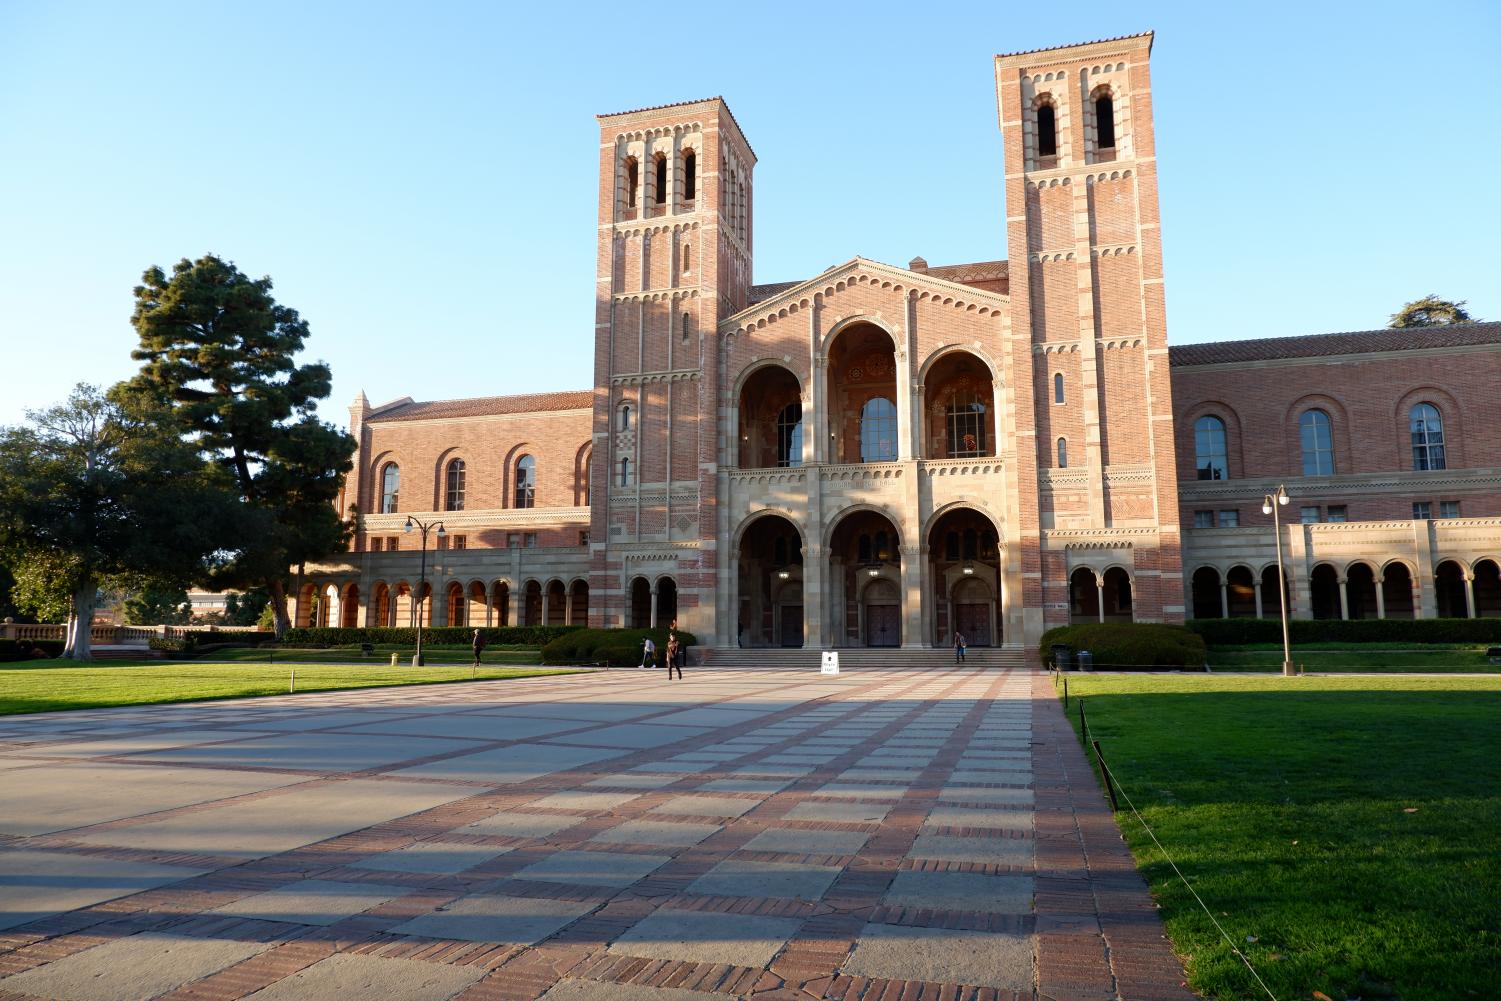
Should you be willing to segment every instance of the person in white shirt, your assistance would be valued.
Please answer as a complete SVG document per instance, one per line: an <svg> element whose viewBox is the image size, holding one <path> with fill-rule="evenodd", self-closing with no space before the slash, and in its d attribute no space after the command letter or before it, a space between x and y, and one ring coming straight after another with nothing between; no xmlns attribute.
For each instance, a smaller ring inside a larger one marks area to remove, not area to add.
<svg viewBox="0 0 1501 1001"><path fill-rule="evenodd" d="M643 649L643 661L637 668L645 668L649 666L655 666L655 646L653 641L650 637L644 638Z"/></svg>

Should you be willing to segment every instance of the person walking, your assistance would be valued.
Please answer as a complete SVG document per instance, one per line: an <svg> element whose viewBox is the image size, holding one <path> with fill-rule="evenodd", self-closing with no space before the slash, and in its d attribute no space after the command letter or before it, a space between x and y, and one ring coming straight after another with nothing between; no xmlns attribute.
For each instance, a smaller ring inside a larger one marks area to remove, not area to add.
<svg viewBox="0 0 1501 1001"><path fill-rule="evenodd" d="M638 668L645 668L649 666L654 666L656 650L653 640L649 636L644 639L643 646L643 659Z"/></svg>
<svg viewBox="0 0 1501 1001"><path fill-rule="evenodd" d="M681 662L681 646L675 634L669 636L666 652L666 662L669 680L671 680L675 668L680 681L683 677Z"/></svg>
<svg viewBox="0 0 1501 1001"><path fill-rule="evenodd" d="M961 663L965 662L965 653L967 644L962 634L956 630L954 636L955 663Z"/></svg>
<svg viewBox="0 0 1501 1001"><path fill-rule="evenodd" d="M486 639L481 629L474 629L471 645L473 653L473 667L481 666L482 652L487 644Z"/></svg>

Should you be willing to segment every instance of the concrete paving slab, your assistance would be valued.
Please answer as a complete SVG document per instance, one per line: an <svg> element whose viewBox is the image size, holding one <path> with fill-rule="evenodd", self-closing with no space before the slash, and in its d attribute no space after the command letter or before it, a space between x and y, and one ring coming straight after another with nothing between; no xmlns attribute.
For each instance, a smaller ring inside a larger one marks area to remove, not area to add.
<svg viewBox="0 0 1501 1001"><path fill-rule="evenodd" d="M390 711L374 705L358 709L320 712L294 705L283 704L274 710L268 710L260 718L248 720L235 725L248 730L287 732L295 732L352 726L380 721L392 717Z"/></svg>
<svg viewBox="0 0 1501 1001"><path fill-rule="evenodd" d="M658 845L668 847L690 847L722 829L720 825L708 824L675 823L645 820L636 820L624 823L594 836L592 840L600 843L634 845Z"/></svg>
<svg viewBox="0 0 1501 1001"><path fill-rule="evenodd" d="M337 734L313 733L282 733L228 743L178 748L138 755L140 761L200 763L242 768L259 767L324 772L360 771L418 758L473 749L476 745L469 741L415 737L394 740L387 736L342 732Z"/></svg>
<svg viewBox="0 0 1501 1001"><path fill-rule="evenodd" d="M394 734L499 741L522 740L556 733L589 725L583 721L527 719L468 714L450 713L432 716L395 718L375 723L340 729L338 733L381 734Z"/></svg>
<svg viewBox="0 0 1501 1001"><path fill-rule="evenodd" d="M831 782L813 791L811 795L827 797L888 799L897 799L906 794L906 786L884 786L843 782Z"/></svg>
<svg viewBox="0 0 1501 1001"><path fill-rule="evenodd" d="M252 895L214 909L212 913L319 926L329 925L411 892L409 888L360 883L347 883L317 879L300 881L266 892Z"/></svg>
<svg viewBox="0 0 1501 1001"><path fill-rule="evenodd" d="M635 766L631 771L639 771L653 773L672 773L673 781L677 781L685 774L695 774L701 772L713 770L707 763L695 761L667 761Z"/></svg>
<svg viewBox="0 0 1501 1001"><path fill-rule="evenodd" d="M542 995L540 1001L600 1001L604 998L614 1001L729 1001L730 995L681 989L634 984L606 984L595 981L579 980L563 980Z"/></svg>
<svg viewBox="0 0 1501 1001"><path fill-rule="evenodd" d="M999 787L987 788L957 785L942 787L938 797L942 801L1004 806L1032 806L1034 801L1033 790L1026 788L1009 788Z"/></svg>
<svg viewBox="0 0 1501 1001"><path fill-rule="evenodd" d="M1032 868L1034 859L1033 842L1029 839L976 836L947 836L928 834L919 834L908 853L909 858L981 864L1003 865L1015 868Z"/></svg>
<svg viewBox="0 0 1501 1001"><path fill-rule="evenodd" d="M738 817L761 804L758 800L724 797L702 796L680 796L653 808L650 812L657 814L716 817Z"/></svg>
<svg viewBox="0 0 1501 1001"><path fill-rule="evenodd" d="M914 782L921 776L921 769L879 768L863 768L857 767L846 770L839 774L838 779L846 782L887 781Z"/></svg>
<svg viewBox="0 0 1501 1001"><path fill-rule="evenodd" d="M249 996L245 1001L331 1001L356 997L362 1001L447 1001L484 976L487 970L475 967L353 954L335 954Z"/></svg>
<svg viewBox="0 0 1501 1001"><path fill-rule="evenodd" d="M886 906L1007 914L1031 914L1034 894L1033 876L1004 874L988 875L976 873L910 871L898 871L882 900Z"/></svg>
<svg viewBox="0 0 1501 1001"><path fill-rule="evenodd" d="M35 749L34 753L51 757L80 758L92 758L127 755L223 740L242 740L251 735L243 731L229 730L197 730L152 734L138 734L128 733L107 739L95 739L65 742Z"/></svg>
<svg viewBox="0 0 1501 1001"><path fill-rule="evenodd" d="M683 726L659 726L653 723L617 725L566 737L566 743L593 747L603 747L625 749L642 749L658 747L683 741L708 733L708 729Z"/></svg>
<svg viewBox="0 0 1501 1001"><path fill-rule="evenodd" d="M598 902L580 902L493 895L472 895L458 899L443 910L425 914L390 929L395 933L436 938L524 945L535 944L599 906Z"/></svg>
<svg viewBox="0 0 1501 1001"><path fill-rule="evenodd" d="M750 793L773 794L792 784L792 780L767 777L739 777L721 779L708 782L698 787L698 791L707 792Z"/></svg>
<svg viewBox="0 0 1501 1001"><path fill-rule="evenodd" d="M308 781L305 776L239 772L217 769L165 768L108 764L76 763L0 772L0 832L26 836L63 831L247 794Z"/></svg>
<svg viewBox="0 0 1501 1001"><path fill-rule="evenodd" d="M742 847L743 851L773 852L806 855L852 855L858 853L870 836L868 833L794 828L771 828L761 832Z"/></svg>
<svg viewBox="0 0 1501 1001"><path fill-rule="evenodd" d="M1034 937L1027 935L869 924L857 939L854 951L843 967L843 972L851 975L906 980L924 980L1030 992L1033 984Z"/></svg>
<svg viewBox="0 0 1501 1001"><path fill-rule="evenodd" d="M172 883L198 875L205 870L185 867L126 861L62 852L22 849L0 851L0 930L25 924L41 918L114 899Z"/></svg>
<svg viewBox="0 0 1501 1001"><path fill-rule="evenodd" d="M532 808L589 813L605 811L617 807L638 797L638 793L624 793L580 790L556 793L525 804L528 808Z"/></svg>
<svg viewBox="0 0 1501 1001"><path fill-rule="evenodd" d="M796 919L722 913L678 911L662 908L640 921L607 948L609 953L655 959L678 960L695 963L720 964L755 968L766 966L802 924Z"/></svg>
<svg viewBox="0 0 1501 1001"><path fill-rule="evenodd" d="M640 702L620 703L565 702L561 703L519 703L498 707L479 710L476 714L489 716L498 715L520 718L555 719L581 722L610 723L619 722L662 711L661 704Z"/></svg>
<svg viewBox="0 0 1501 1001"><path fill-rule="evenodd" d="M678 775L627 774L606 775L583 784L587 788L605 788L647 790L654 790L681 780Z"/></svg>
<svg viewBox="0 0 1501 1001"><path fill-rule="evenodd" d="M553 853L546 858L515 873L513 878L518 879L589 886L624 887L631 885L671 860L669 856L647 855L591 851L566 850Z"/></svg>
<svg viewBox="0 0 1501 1001"><path fill-rule="evenodd" d="M485 819L457 829L455 833L496 837L523 838L543 838L582 822L580 817L535 815L502 812Z"/></svg>
<svg viewBox="0 0 1501 1001"><path fill-rule="evenodd" d="M786 820L799 820L867 824L880 823L892 807L892 803L868 802L827 802L808 800L793 807L786 815Z"/></svg>
<svg viewBox="0 0 1501 1001"><path fill-rule="evenodd" d="M768 711L755 709L733 709L714 707L706 707L677 712L653 719L651 723L676 726L711 727L725 727L741 725L761 718L768 715Z"/></svg>
<svg viewBox="0 0 1501 1001"><path fill-rule="evenodd" d="M430 842L421 842L399 849L373 856L353 864L358 867L391 872L454 874L473 868L512 850L505 848Z"/></svg>
<svg viewBox="0 0 1501 1001"><path fill-rule="evenodd" d="M998 808L984 809L952 806L941 803L930 810L924 826L933 827L966 827L1031 832L1034 827L1035 813L1028 809Z"/></svg>
<svg viewBox="0 0 1501 1001"><path fill-rule="evenodd" d="M528 744L508 747L455 756L431 763L404 768L390 773L397 776L439 779L453 779L499 785L528 781L541 776L620 756L622 750L587 747L567 747L542 744Z"/></svg>
<svg viewBox="0 0 1501 1001"><path fill-rule="evenodd" d="M472 795L473 789L435 784L402 783L373 780L350 780L207 809L161 820L84 835L76 839L86 843L171 852L257 858L314 843Z"/></svg>
<svg viewBox="0 0 1501 1001"><path fill-rule="evenodd" d="M813 901L819 900L842 870L841 866L752 861L732 858L721 862L689 885L686 892L705 895L764 898L790 898Z"/></svg>
<svg viewBox="0 0 1501 1001"><path fill-rule="evenodd" d="M272 948L271 944L145 932L90 948L48 964L1 980L0 989L66 1001L147 1001Z"/></svg>
<svg viewBox="0 0 1501 1001"><path fill-rule="evenodd" d="M809 774L814 770L812 766L800 765L752 764L738 767L727 773L732 776L761 776L778 777L794 779Z"/></svg>

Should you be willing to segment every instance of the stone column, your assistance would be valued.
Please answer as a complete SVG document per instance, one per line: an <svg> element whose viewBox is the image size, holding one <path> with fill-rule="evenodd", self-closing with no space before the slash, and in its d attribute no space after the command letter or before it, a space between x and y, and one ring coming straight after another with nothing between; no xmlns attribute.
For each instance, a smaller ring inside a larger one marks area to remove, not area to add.
<svg viewBox="0 0 1501 1001"><path fill-rule="evenodd" d="M1263 589L1261 579L1256 579L1253 584L1253 591L1255 603L1255 616L1259 620L1264 619L1263 597L1262 593Z"/></svg>
<svg viewBox="0 0 1501 1001"><path fill-rule="evenodd" d="M1341 620L1349 620L1348 607L1348 597L1347 578L1342 576L1338 578Z"/></svg>
<svg viewBox="0 0 1501 1001"><path fill-rule="evenodd" d="M1219 581L1221 617L1229 619L1228 596L1228 580L1222 576Z"/></svg>
<svg viewBox="0 0 1501 1001"><path fill-rule="evenodd" d="M1466 617L1471 618L1476 618L1476 609L1473 586L1474 580L1474 572L1466 570L1463 576L1465 587Z"/></svg>
<svg viewBox="0 0 1501 1001"><path fill-rule="evenodd" d="M1097 590L1097 614L1099 623L1104 623L1105 619L1104 600L1104 580L1102 575L1094 574L1095 578ZM1222 590L1222 607L1225 607L1225 583L1222 582L1221 586Z"/></svg>
<svg viewBox="0 0 1501 1001"><path fill-rule="evenodd" d="M826 637L825 618L831 606L825 594L824 552L821 546L809 546L805 547L803 568L804 644L806 648L819 649L832 645ZM815 609L818 614L810 615Z"/></svg>
<svg viewBox="0 0 1501 1001"><path fill-rule="evenodd" d="M649 627L653 629L657 627L658 613L658 590L657 583L653 581L650 587L650 608ZM545 600L544 602L544 611L545 609Z"/></svg>
<svg viewBox="0 0 1501 1001"><path fill-rule="evenodd" d="M905 647L922 646L922 604L923 600L922 585L922 546L904 546L900 548L901 560L899 591L902 603L902 630L901 645Z"/></svg>
<svg viewBox="0 0 1501 1001"><path fill-rule="evenodd" d="M1378 619L1386 619L1384 599L1384 575L1375 577L1375 594Z"/></svg>

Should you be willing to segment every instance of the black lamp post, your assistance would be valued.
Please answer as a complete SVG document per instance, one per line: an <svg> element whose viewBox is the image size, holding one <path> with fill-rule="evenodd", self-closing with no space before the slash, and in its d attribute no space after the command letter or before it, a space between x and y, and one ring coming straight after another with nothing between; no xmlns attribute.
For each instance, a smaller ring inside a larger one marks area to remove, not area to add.
<svg viewBox="0 0 1501 1001"><path fill-rule="evenodd" d="M1276 492L1264 496L1263 513L1274 515L1274 531L1277 553L1279 600L1283 638L1284 659L1282 666L1284 676L1293 676L1295 672L1290 655L1290 643L1288 617L1289 590L1286 581L1282 552L1282 534L1280 528L1280 508L1289 503L1289 496L1284 485L1279 485Z"/></svg>
<svg viewBox="0 0 1501 1001"><path fill-rule="evenodd" d="M436 528L436 537L443 538L446 534L442 522L424 523L409 516L405 523L403 531L410 533L415 526L421 532L421 554L419 586L417 595L416 638L416 650L411 664L418 667L424 666L422 651L422 631L424 608L426 601L425 563L427 540L430 529Z"/></svg>

